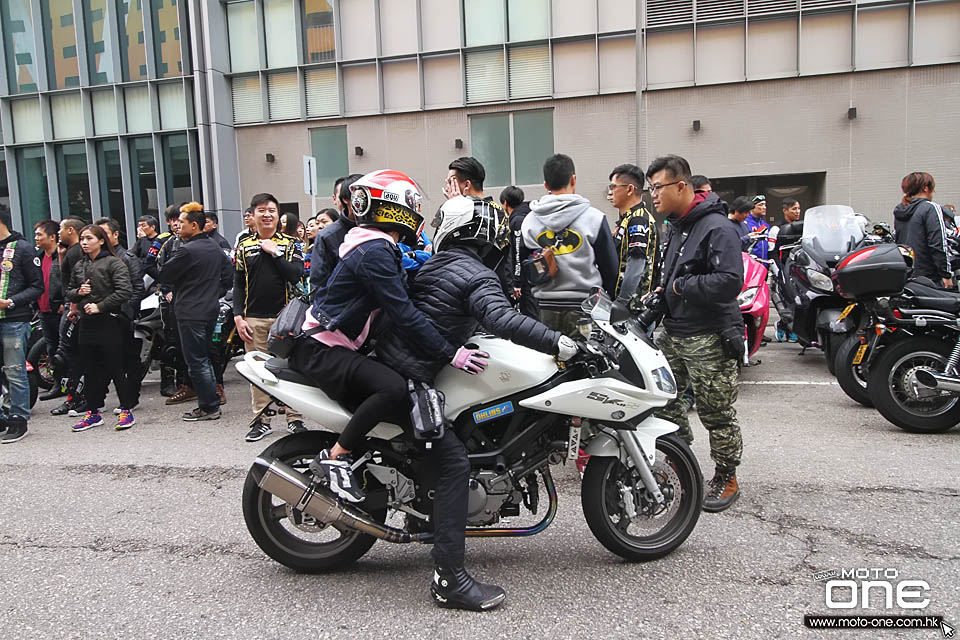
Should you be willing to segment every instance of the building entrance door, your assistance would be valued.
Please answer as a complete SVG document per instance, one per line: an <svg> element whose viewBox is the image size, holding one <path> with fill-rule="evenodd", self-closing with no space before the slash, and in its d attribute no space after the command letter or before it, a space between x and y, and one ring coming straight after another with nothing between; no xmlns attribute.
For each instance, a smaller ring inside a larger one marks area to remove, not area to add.
<svg viewBox="0 0 960 640"><path fill-rule="evenodd" d="M802 210L819 205L824 204L824 196L825 172L813 173L739 177L711 178L711 185L721 198L729 204L737 197L744 195L751 197L759 194L767 197L767 221L773 223L780 221L782 217L782 209L781 204L784 199L790 198L798 200Z"/></svg>

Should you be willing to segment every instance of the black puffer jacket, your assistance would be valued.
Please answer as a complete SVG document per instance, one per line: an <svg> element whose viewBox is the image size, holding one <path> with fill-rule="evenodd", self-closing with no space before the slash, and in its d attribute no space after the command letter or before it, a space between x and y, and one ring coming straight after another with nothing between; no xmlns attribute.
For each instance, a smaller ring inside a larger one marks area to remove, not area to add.
<svg viewBox="0 0 960 640"><path fill-rule="evenodd" d="M119 314L123 304L131 299L133 291L127 266L122 259L102 250L93 262L86 255L74 266L66 293L66 299L70 302L77 303L81 317L86 315L84 308L87 303L96 303L101 314ZM91 293L81 297L78 289L87 281L91 284Z"/></svg>
<svg viewBox="0 0 960 640"><path fill-rule="evenodd" d="M927 277L935 281L952 276L948 258L946 233L940 206L924 198L916 197L907 204L898 204L894 210L894 237L896 243L910 246L914 251L914 275Z"/></svg>
<svg viewBox="0 0 960 640"><path fill-rule="evenodd" d="M483 264L476 254L463 246L440 252L427 261L420 270L410 292L410 297L417 309L425 315L450 344L463 345L481 326L490 333L544 353L555 354L561 334L532 319L513 310L504 294L497 274ZM450 359L436 354L424 354L416 349L409 337L388 327L377 343L376 349L377 357L386 364L408 378L429 383Z"/></svg>

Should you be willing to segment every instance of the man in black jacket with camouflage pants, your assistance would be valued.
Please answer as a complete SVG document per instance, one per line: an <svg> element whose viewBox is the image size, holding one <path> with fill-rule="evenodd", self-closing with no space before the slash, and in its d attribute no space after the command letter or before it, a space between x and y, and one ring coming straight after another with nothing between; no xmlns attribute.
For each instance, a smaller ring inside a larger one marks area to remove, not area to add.
<svg viewBox="0 0 960 640"><path fill-rule="evenodd" d="M646 172L656 210L668 215L670 231L665 250L661 293L664 303L664 331L658 339L658 345L668 360L680 390L692 381L698 414L710 437L711 456L717 468L708 488L703 509L710 512L724 511L740 495L735 471L741 460L742 442L734 404L737 398L740 362L742 358L744 329L737 300L743 284L743 271L739 236L728 220L726 206L715 193L693 192L689 163L681 157L671 155L655 159ZM680 438L693 442L685 404L678 398L669 403L657 416L678 424Z"/></svg>

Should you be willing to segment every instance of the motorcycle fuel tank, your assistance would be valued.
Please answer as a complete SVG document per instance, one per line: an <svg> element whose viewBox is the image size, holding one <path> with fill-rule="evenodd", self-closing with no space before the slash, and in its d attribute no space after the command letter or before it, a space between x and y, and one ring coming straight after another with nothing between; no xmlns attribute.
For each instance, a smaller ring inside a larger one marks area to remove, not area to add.
<svg viewBox="0 0 960 640"><path fill-rule="evenodd" d="M465 409L528 389L544 382L557 373L558 367L553 357L493 336L484 335L471 338L468 344L475 344L481 350L490 354L489 365L483 373L474 376L452 367L445 367L435 379L436 388L445 394L446 416L454 421Z"/></svg>

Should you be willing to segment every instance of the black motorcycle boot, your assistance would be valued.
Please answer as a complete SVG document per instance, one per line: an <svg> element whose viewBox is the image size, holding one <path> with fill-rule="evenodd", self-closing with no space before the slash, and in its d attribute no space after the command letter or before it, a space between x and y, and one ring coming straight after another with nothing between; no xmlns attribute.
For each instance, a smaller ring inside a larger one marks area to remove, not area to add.
<svg viewBox="0 0 960 640"><path fill-rule="evenodd" d="M715 475L708 486L708 491L703 503L703 511L714 513L723 511L730 507L740 496L738 482L735 471L722 471L717 469Z"/></svg>
<svg viewBox="0 0 960 640"><path fill-rule="evenodd" d="M51 389L40 394L38 397L39 400L44 401L48 400L55 399L66 396L66 392L63 388L58 381Z"/></svg>
<svg viewBox="0 0 960 640"><path fill-rule="evenodd" d="M178 391L178 386L176 383L176 372L174 368L166 365L161 365L161 391L160 389L161 396L169 398L173 396Z"/></svg>
<svg viewBox="0 0 960 640"><path fill-rule="evenodd" d="M505 592L501 587L476 581L463 567L452 567L436 566L430 589L432 598L437 605L444 608L462 609L474 611L485 611L494 609L501 605L505 599Z"/></svg>

